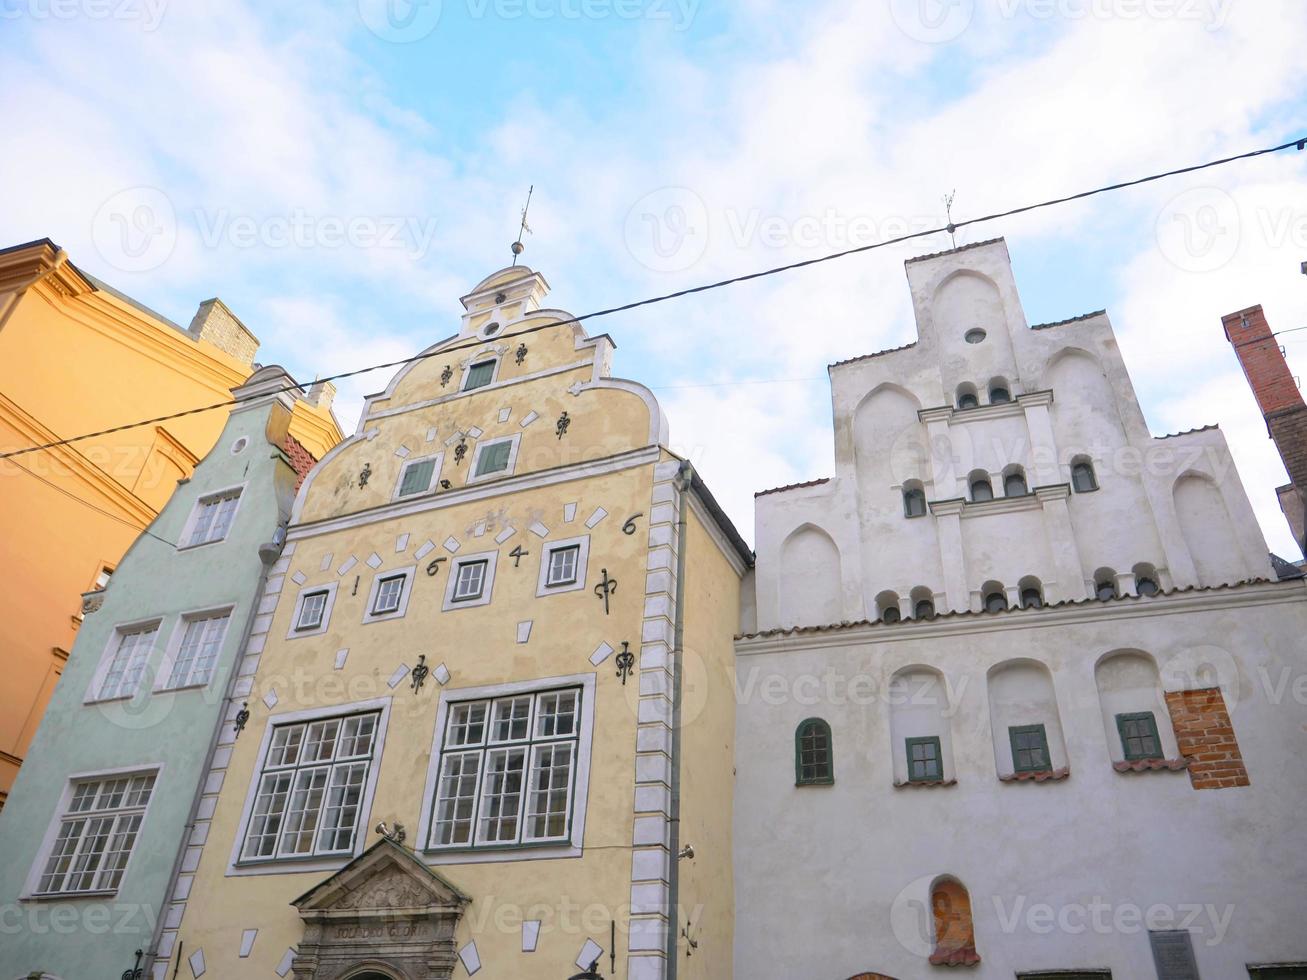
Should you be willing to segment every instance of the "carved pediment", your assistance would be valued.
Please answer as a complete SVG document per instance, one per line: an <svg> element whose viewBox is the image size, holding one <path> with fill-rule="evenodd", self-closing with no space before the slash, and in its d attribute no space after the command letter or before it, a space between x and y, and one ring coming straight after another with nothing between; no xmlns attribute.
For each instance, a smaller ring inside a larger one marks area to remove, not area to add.
<svg viewBox="0 0 1307 980"><path fill-rule="evenodd" d="M435 908L458 910L471 899L444 878L430 869L403 847L383 839L329 878L291 903L306 917L315 913L346 912L378 912Z"/></svg>

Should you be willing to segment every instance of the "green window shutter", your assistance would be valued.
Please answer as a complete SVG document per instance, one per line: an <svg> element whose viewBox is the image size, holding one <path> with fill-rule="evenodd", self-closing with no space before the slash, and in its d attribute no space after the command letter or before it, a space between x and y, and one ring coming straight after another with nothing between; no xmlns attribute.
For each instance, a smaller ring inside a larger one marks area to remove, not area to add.
<svg viewBox="0 0 1307 980"><path fill-rule="evenodd" d="M470 366L464 384L464 391L468 391L491 384L495 366L495 361L486 361Z"/></svg>
<svg viewBox="0 0 1307 980"><path fill-rule="evenodd" d="M943 779L942 756L940 738L935 736L909 738L905 739L908 764L909 782L935 781Z"/></svg>
<svg viewBox="0 0 1307 980"><path fill-rule="evenodd" d="M795 732L795 756L796 786L833 784L833 744L829 725L821 718L810 718L800 723Z"/></svg>
<svg viewBox="0 0 1307 980"><path fill-rule="evenodd" d="M398 496L404 496L426 492L430 486L435 464L434 458L411 463L404 470Z"/></svg>
<svg viewBox="0 0 1307 980"><path fill-rule="evenodd" d="M1116 719L1124 755L1126 761L1164 758L1155 717L1152 712L1117 714Z"/></svg>
<svg viewBox="0 0 1307 980"><path fill-rule="evenodd" d="M1020 726L1010 726L1009 732L1014 772L1043 772L1052 769L1045 726L1041 724Z"/></svg>
<svg viewBox="0 0 1307 980"><path fill-rule="evenodd" d="M507 440L485 446L481 451L479 456L475 475L479 476L491 473L503 471L507 469L512 446L512 442Z"/></svg>

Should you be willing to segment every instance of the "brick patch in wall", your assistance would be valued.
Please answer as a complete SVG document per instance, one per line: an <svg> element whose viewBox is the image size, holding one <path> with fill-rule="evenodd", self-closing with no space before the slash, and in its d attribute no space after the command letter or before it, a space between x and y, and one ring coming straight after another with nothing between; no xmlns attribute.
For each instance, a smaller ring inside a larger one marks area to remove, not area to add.
<svg viewBox="0 0 1307 980"><path fill-rule="evenodd" d="M1166 692L1165 696L1179 750L1187 761L1192 786L1195 790L1249 786L1250 782L1223 697L1219 687L1193 690Z"/></svg>

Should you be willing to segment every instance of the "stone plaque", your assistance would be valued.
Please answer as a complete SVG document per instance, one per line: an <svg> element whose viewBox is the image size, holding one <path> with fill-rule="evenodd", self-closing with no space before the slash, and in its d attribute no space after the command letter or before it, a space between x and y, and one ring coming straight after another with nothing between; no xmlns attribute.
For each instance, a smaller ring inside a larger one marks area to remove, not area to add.
<svg viewBox="0 0 1307 980"><path fill-rule="evenodd" d="M1199 975L1192 947L1191 934L1185 930L1168 930L1166 931L1150 931L1149 936L1158 980L1199 980Z"/></svg>

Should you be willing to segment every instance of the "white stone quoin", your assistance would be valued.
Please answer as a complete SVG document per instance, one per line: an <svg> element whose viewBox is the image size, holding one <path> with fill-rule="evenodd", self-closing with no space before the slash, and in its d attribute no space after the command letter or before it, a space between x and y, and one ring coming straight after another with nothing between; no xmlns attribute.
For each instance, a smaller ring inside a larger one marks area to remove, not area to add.
<svg viewBox="0 0 1307 980"><path fill-rule="evenodd" d="M1222 434L1214 426L1157 438L1150 433L1105 312L1033 327L1025 319L1005 243L999 239L911 260L906 264L918 333L916 343L832 365L835 474L756 496L756 567L737 645L737 776L734 829L736 976L749 978L848 977L1157 977L1156 955L1206 978L1256 977L1258 964L1307 964L1307 851L1301 845L1301 814L1307 799L1307 602L1302 578L1279 581ZM804 745L825 745L829 767L803 771L795 754Z"/></svg>

